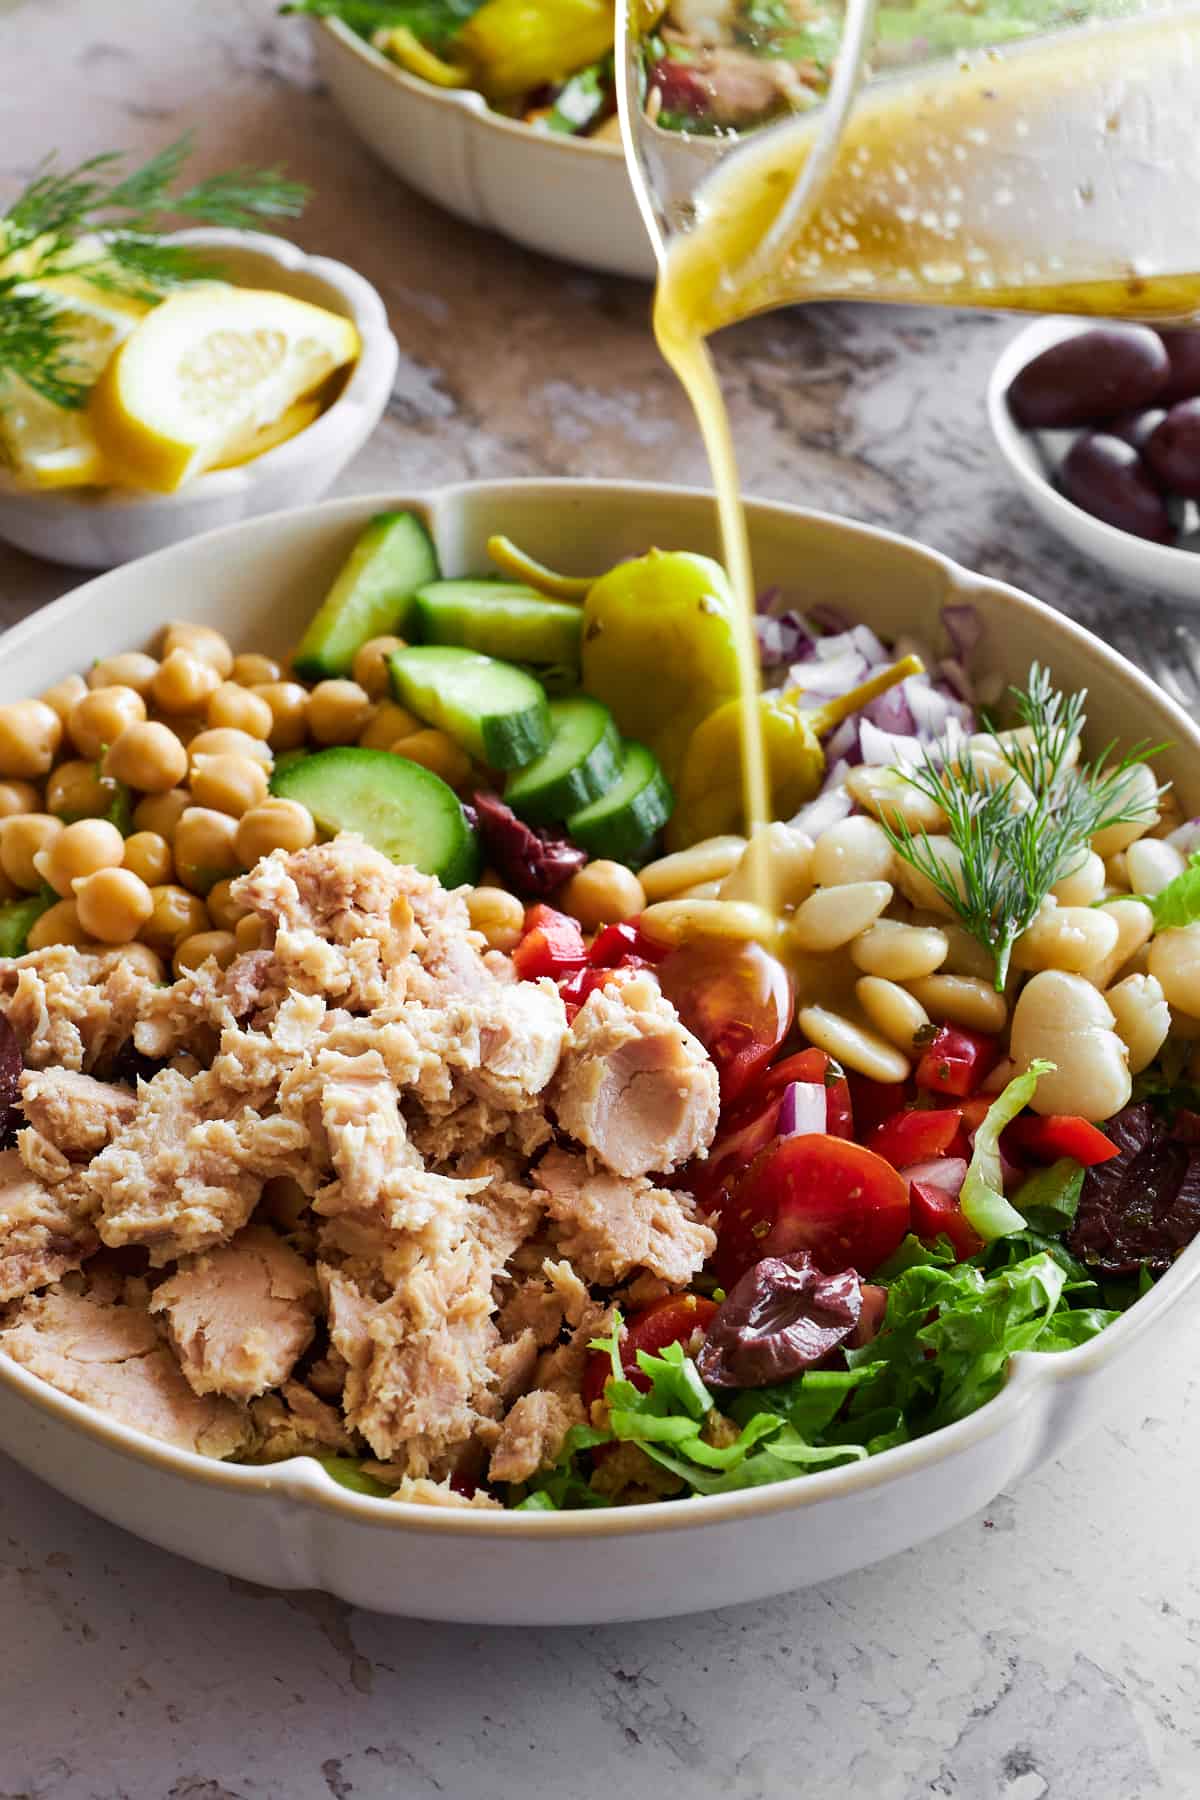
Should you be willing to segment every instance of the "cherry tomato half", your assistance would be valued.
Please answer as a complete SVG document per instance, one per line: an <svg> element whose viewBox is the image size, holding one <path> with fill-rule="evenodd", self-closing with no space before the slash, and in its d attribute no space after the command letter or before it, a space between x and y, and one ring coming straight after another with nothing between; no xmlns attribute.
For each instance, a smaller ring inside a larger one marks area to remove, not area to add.
<svg viewBox="0 0 1200 1800"><path fill-rule="evenodd" d="M915 1073L916 1086L925 1091L959 1097L973 1094L999 1060L1000 1048L995 1039L959 1027L941 1026L923 1054Z"/></svg>
<svg viewBox="0 0 1200 1800"><path fill-rule="evenodd" d="M638 1366L636 1353L658 1354L668 1343L688 1341L697 1329L705 1330L717 1309L716 1302L702 1296L686 1293L667 1296L638 1311L623 1326L620 1341L621 1362L625 1374L642 1392L649 1392L651 1383ZM589 1353L583 1380L583 1400L589 1410L593 1400L602 1399L606 1383L612 1372L610 1359L603 1351Z"/></svg>
<svg viewBox="0 0 1200 1800"><path fill-rule="evenodd" d="M925 1241L934 1242L940 1234L948 1238L959 1261L965 1260L983 1248L983 1242L964 1216L959 1199L930 1184L915 1181L910 1184L912 1230Z"/></svg>
<svg viewBox="0 0 1200 1800"><path fill-rule="evenodd" d="M832 1274L851 1267L867 1275L896 1250L910 1226L909 1187L893 1167L866 1147L826 1134L808 1134L777 1140L760 1154L735 1188L721 1218L714 1264L719 1279L728 1287L760 1258L805 1249L822 1270Z"/></svg>
<svg viewBox="0 0 1200 1800"><path fill-rule="evenodd" d="M1002 1148L1040 1162L1052 1163L1062 1158L1070 1158L1087 1167L1110 1160L1119 1154L1119 1148L1098 1128L1082 1117L1071 1115L1037 1115L1026 1113L1015 1119L1002 1135Z"/></svg>
<svg viewBox="0 0 1200 1800"><path fill-rule="evenodd" d="M915 1088L911 1082L896 1084L880 1083L852 1072L847 1077L857 1136L866 1142L878 1126L911 1104L915 1096Z"/></svg>
<svg viewBox="0 0 1200 1800"><path fill-rule="evenodd" d="M791 1082L818 1084L825 1087L827 1113L827 1133L848 1139L854 1137L854 1124L849 1085L844 1075L826 1052L812 1047L773 1063L747 1090L737 1108L759 1104L760 1099L779 1098Z"/></svg>
<svg viewBox="0 0 1200 1800"><path fill-rule="evenodd" d="M869 1147L898 1170L945 1155L949 1152L960 1130L961 1112L959 1108L935 1109L912 1108L896 1114L876 1128L869 1139Z"/></svg>
<svg viewBox="0 0 1200 1800"><path fill-rule="evenodd" d="M687 944L673 950L657 968L663 992L675 1004L686 1027L701 1041L718 1069L723 1105L734 1103L779 1048L792 1022L793 982L783 965L754 942L735 943L724 940Z"/></svg>

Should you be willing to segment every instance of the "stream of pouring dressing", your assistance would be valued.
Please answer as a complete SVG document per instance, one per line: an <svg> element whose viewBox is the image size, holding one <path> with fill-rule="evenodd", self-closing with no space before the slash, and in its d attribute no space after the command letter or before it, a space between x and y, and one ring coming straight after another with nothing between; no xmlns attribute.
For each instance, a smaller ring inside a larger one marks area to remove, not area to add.
<svg viewBox="0 0 1200 1800"><path fill-rule="evenodd" d="M1176 323L1196 319L1200 304L1200 7L1089 26L871 84L860 94L875 0L848 0L841 48L827 103L812 114L758 132L722 161L696 192L694 223L686 233L664 238L638 140L635 26L618 7L618 96L626 163L659 263L654 309L656 342L692 400L716 490L723 555L737 603L735 620L742 702L743 778L747 829L771 817L760 717L754 581L729 420L706 339L719 328L774 307L821 297L1082 313ZM770 905L765 869L758 870L759 900Z"/></svg>

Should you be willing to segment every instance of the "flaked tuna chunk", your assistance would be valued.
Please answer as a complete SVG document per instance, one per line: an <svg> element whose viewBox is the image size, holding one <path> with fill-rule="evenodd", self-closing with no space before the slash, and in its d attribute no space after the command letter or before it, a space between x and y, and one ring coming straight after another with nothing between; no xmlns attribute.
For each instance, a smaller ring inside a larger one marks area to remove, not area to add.
<svg viewBox="0 0 1200 1800"><path fill-rule="evenodd" d="M161 1340L145 1306L108 1298L102 1289L85 1295L59 1289L22 1300L0 1335L0 1348L26 1369L70 1397L98 1408L104 1414L173 1446L222 1459L244 1448L251 1434L247 1413L226 1399L196 1396L185 1380L171 1351Z"/></svg>
<svg viewBox="0 0 1200 1800"><path fill-rule="evenodd" d="M271 1462L302 1454L350 1453L354 1448L354 1439L345 1427L337 1410L300 1382L287 1381L279 1394L269 1394L251 1404L251 1412L258 1439L251 1461Z"/></svg>
<svg viewBox="0 0 1200 1800"><path fill-rule="evenodd" d="M312 1339L318 1300L317 1282L308 1264L268 1228L250 1225L226 1246L185 1259L173 1275L153 1292L149 1311L165 1316L168 1333L189 1386L198 1395L215 1393L246 1401L284 1383Z"/></svg>
<svg viewBox="0 0 1200 1800"><path fill-rule="evenodd" d="M408 1006L405 1017L422 1055L422 1067L415 1077L417 1096L434 1117L458 1107L467 1095L476 1095L494 1107L512 1112L531 1109L546 1091L557 1068L567 1034L566 1012L554 983L505 983L496 980L479 965L485 985L480 992L445 994L437 1004Z"/></svg>
<svg viewBox="0 0 1200 1800"><path fill-rule="evenodd" d="M646 1270L675 1286L684 1286L716 1247L716 1232L696 1218L688 1195L659 1188L642 1176L622 1177L600 1169L590 1170L584 1157L553 1149L544 1156L535 1171L547 1194L547 1212L557 1226L558 1245L563 1255L587 1281L610 1287L637 1270Z"/></svg>
<svg viewBox="0 0 1200 1800"><path fill-rule="evenodd" d="M56 1064L67 1069L89 1071L108 1061L132 1034L134 1025L158 990L143 966L128 959L123 949L87 951L58 944L15 959L0 961L0 1005L21 1044L27 1068L44 1069Z"/></svg>
<svg viewBox="0 0 1200 1800"><path fill-rule="evenodd" d="M560 1396L546 1390L536 1390L518 1398L502 1422L499 1438L491 1456L488 1473L489 1480L510 1483L524 1482L540 1469L553 1466L559 1459L567 1432L574 1425L584 1423L584 1410L581 1398Z"/></svg>
<svg viewBox="0 0 1200 1800"><path fill-rule="evenodd" d="M58 1150L70 1158L86 1159L104 1147L120 1127L128 1123L138 1107L134 1093L127 1087L100 1082L86 1075L58 1067L40 1071L26 1071L21 1080L21 1103L27 1121Z"/></svg>
<svg viewBox="0 0 1200 1800"><path fill-rule="evenodd" d="M0 1301L9 1301L55 1283L96 1251L99 1241L80 1194L78 1179L50 1186L29 1174L17 1150L0 1152Z"/></svg>
<svg viewBox="0 0 1200 1800"><path fill-rule="evenodd" d="M402 1168L422 1168L421 1159L409 1144L396 1090L378 1053L367 1052L356 1058L327 1056L320 1096L322 1122L339 1188L336 1210L366 1210L378 1205L393 1175Z"/></svg>
<svg viewBox="0 0 1200 1800"><path fill-rule="evenodd" d="M568 1035L550 1100L561 1127L623 1176L669 1171L709 1147L720 1111L717 1071L700 1043L684 1026L650 974L638 976L594 990L578 1013Z"/></svg>

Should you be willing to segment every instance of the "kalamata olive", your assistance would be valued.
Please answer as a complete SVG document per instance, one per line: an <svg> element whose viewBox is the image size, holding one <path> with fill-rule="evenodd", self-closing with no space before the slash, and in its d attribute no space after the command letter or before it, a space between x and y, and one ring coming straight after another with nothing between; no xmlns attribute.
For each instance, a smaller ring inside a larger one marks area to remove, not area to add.
<svg viewBox="0 0 1200 1800"><path fill-rule="evenodd" d="M1200 498L1200 397L1175 403L1144 445L1144 460L1153 476L1175 493L1190 498Z"/></svg>
<svg viewBox="0 0 1200 1800"><path fill-rule="evenodd" d="M15 1132L23 1122L20 1107L20 1082L23 1069L22 1049L15 1032L4 1015L0 1013L0 1149L7 1148L15 1139Z"/></svg>
<svg viewBox="0 0 1200 1800"><path fill-rule="evenodd" d="M1192 398L1200 394L1200 331L1192 330L1163 331L1159 334L1167 351L1170 367L1167 384L1160 397L1168 405L1180 399Z"/></svg>
<svg viewBox="0 0 1200 1800"><path fill-rule="evenodd" d="M1166 408L1154 407L1145 410L1124 414L1110 422L1106 427L1107 433L1122 439L1136 450L1142 451L1149 437L1166 416Z"/></svg>
<svg viewBox="0 0 1200 1800"><path fill-rule="evenodd" d="M1105 433L1090 433L1079 436L1064 460L1059 473L1060 484L1066 496L1085 511L1122 531L1156 542L1170 543L1175 535L1164 498L1147 473L1137 451L1124 440Z"/></svg>
<svg viewBox="0 0 1200 1800"><path fill-rule="evenodd" d="M1034 358L1016 375L1007 392L1015 419L1025 427L1082 426L1150 406L1166 385L1171 365L1161 338L1146 326L1094 328L1061 341Z"/></svg>

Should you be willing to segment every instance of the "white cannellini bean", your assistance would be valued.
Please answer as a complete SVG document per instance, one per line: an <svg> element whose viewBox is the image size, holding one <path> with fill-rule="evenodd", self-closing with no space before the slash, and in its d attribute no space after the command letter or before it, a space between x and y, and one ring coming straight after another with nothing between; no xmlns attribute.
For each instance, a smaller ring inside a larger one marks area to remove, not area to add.
<svg viewBox="0 0 1200 1800"><path fill-rule="evenodd" d="M1007 1022L1008 1008L1004 995L986 982L976 977L942 973L937 973L908 982L908 990L935 1021L960 1025L970 1030L990 1034L1001 1032Z"/></svg>
<svg viewBox="0 0 1200 1800"><path fill-rule="evenodd" d="M1114 1013L1094 986L1079 975L1056 970L1035 973L1020 994L1012 1017L1010 1052L1019 1073L1025 1071L1035 1059L1045 1058L1057 1066L1039 1080L1031 1105L1038 1114L1070 1113L1100 1122L1120 1110L1130 1099L1131 1083L1126 1046L1114 1030Z"/></svg>
<svg viewBox="0 0 1200 1800"><path fill-rule="evenodd" d="M799 1010L797 1022L801 1031L811 1044L824 1051L845 1067L876 1081L893 1084L906 1080L911 1068L910 1061L883 1038L824 1007L810 1006Z"/></svg>
<svg viewBox="0 0 1200 1800"><path fill-rule="evenodd" d="M721 897L722 884L718 879L705 882L699 882L682 890L671 896L672 900L689 900L693 899L714 900Z"/></svg>
<svg viewBox="0 0 1200 1800"><path fill-rule="evenodd" d="M1106 883L1105 862L1093 851L1087 850L1052 887L1051 896L1062 906L1089 906L1102 897Z"/></svg>
<svg viewBox="0 0 1200 1800"><path fill-rule="evenodd" d="M901 819L913 833L944 831L949 821L935 802L915 788L894 769L864 764L850 771L845 785L854 800L869 814L893 826Z"/></svg>
<svg viewBox="0 0 1200 1800"><path fill-rule="evenodd" d="M800 903L812 890L813 841L807 834L781 822L775 822L755 832L733 868L720 885L719 897L724 900L757 900L762 882L777 909L788 909Z"/></svg>
<svg viewBox="0 0 1200 1800"><path fill-rule="evenodd" d="M1154 897L1185 869L1185 860L1178 850L1158 838L1144 837L1131 844L1125 854L1130 889L1135 893Z"/></svg>
<svg viewBox="0 0 1200 1800"><path fill-rule="evenodd" d="M987 981L994 979L995 967L993 953L960 924L948 922L940 925L947 939L947 953L939 972L947 974L968 975Z"/></svg>
<svg viewBox="0 0 1200 1800"><path fill-rule="evenodd" d="M798 948L807 952L831 951L849 943L877 919L890 902L894 890L887 881L864 881L816 891L796 909L791 926L792 939Z"/></svg>
<svg viewBox="0 0 1200 1800"><path fill-rule="evenodd" d="M746 846L746 839L740 835L729 834L706 839L686 849L660 858L644 866L638 873L648 901L657 901L673 897L689 887L712 880L723 880L736 865Z"/></svg>
<svg viewBox="0 0 1200 1800"><path fill-rule="evenodd" d="M1016 1066L1009 1057L1003 1057L980 1084L980 1091L989 1094L999 1094L1017 1074Z"/></svg>
<svg viewBox="0 0 1200 1800"><path fill-rule="evenodd" d="M1127 855L1123 850L1105 859L1105 867L1106 885L1111 888L1127 892L1130 891L1130 881L1128 869Z"/></svg>
<svg viewBox="0 0 1200 1800"><path fill-rule="evenodd" d="M1012 965L1021 970L1061 969L1074 973L1085 973L1107 958L1117 946L1120 929L1108 910L1079 906L1060 906L1051 898L1046 898L1029 928L1018 938L1013 948Z"/></svg>
<svg viewBox="0 0 1200 1800"><path fill-rule="evenodd" d="M1145 902L1128 896L1107 903L1103 909L1103 915L1115 921L1118 935L1115 946L1105 957L1082 972L1091 983L1103 991L1110 987L1120 974L1133 972L1132 961L1149 942L1154 930L1153 915Z"/></svg>
<svg viewBox="0 0 1200 1800"><path fill-rule="evenodd" d="M896 857L887 836L876 820L858 813L829 828L818 837L812 853L812 878L817 885L827 887L870 881L889 881L893 879Z"/></svg>
<svg viewBox="0 0 1200 1800"><path fill-rule="evenodd" d="M1153 975L1133 974L1109 989L1104 996L1114 1016L1115 1029L1127 1047L1130 1072L1136 1075L1148 1066L1160 1050L1171 1028L1171 1013L1159 981Z"/></svg>
<svg viewBox="0 0 1200 1800"><path fill-rule="evenodd" d="M988 733L976 734L969 739L971 750L982 749L996 752L1008 759L1013 750L1029 751L1034 746L1035 736L1032 727L1024 726L1004 730L994 734ZM1067 768L1074 767L1078 763L1081 746L1079 736L1074 736L1062 760L1062 767Z"/></svg>
<svg viewBox="0 0 1200 1800"><path fill-rule="evenodd" d="M1155 936L1149 948L1148 965L1150 974L1158 980L1169 1005L1191 1016L1200 1018L1200 923L1162 931Z"/></svg>
<svg viewBox="0 0 1200 1800"><path fill-rule="evenodd" d="M914 906L928 910L940 916L952 917L953 909L942 897L929 878L906 861L898 859L897 881L901 890ZM962 869L962 854L957 845L948 837L929 836L922 848L943 871L947 880L959 894L963 894Z"/></svg>
<svg viewBox="0 0 1200 1800"><path fill-rule="evenodd" d="M900 982L931 974L944 962L948 949L948 939L944 931L931 927L920 927L889 919L880 919L851 943L850 958L866 974L880 977L892 982Z"/></svg>
<svg viewBox="0 0 1200 1800"><path fill-rule="evenodd" d="M1135 815L1127 821L1104 828L1092 838L1092 848L1104 859L1128 847L1151 830L1158 820L1157 780L1147 764L1138 764L1131 770L1128 783L1121 791L1122 810L1132 811Z"/></svg>
<svg viewBox="0 0 1200 1800"><path fill-rule="evenodd" d="M913 994L893 981L872 975L864 975L857 980L855 988L856 997L872 1025L901 1052L913 1053L916 1033L929 1024L929 1016Z"/></svg>
<svg viewBox="0 0 1200 1800"><path fill-rule="evenodd" d="M641 925L650 936L661 942L674 943L693 937L725 938L746 941L752 939L770 945L778 940L778 925L773 915L756 904L715 899L671 899L648 906L641 915Z"/></svg>

